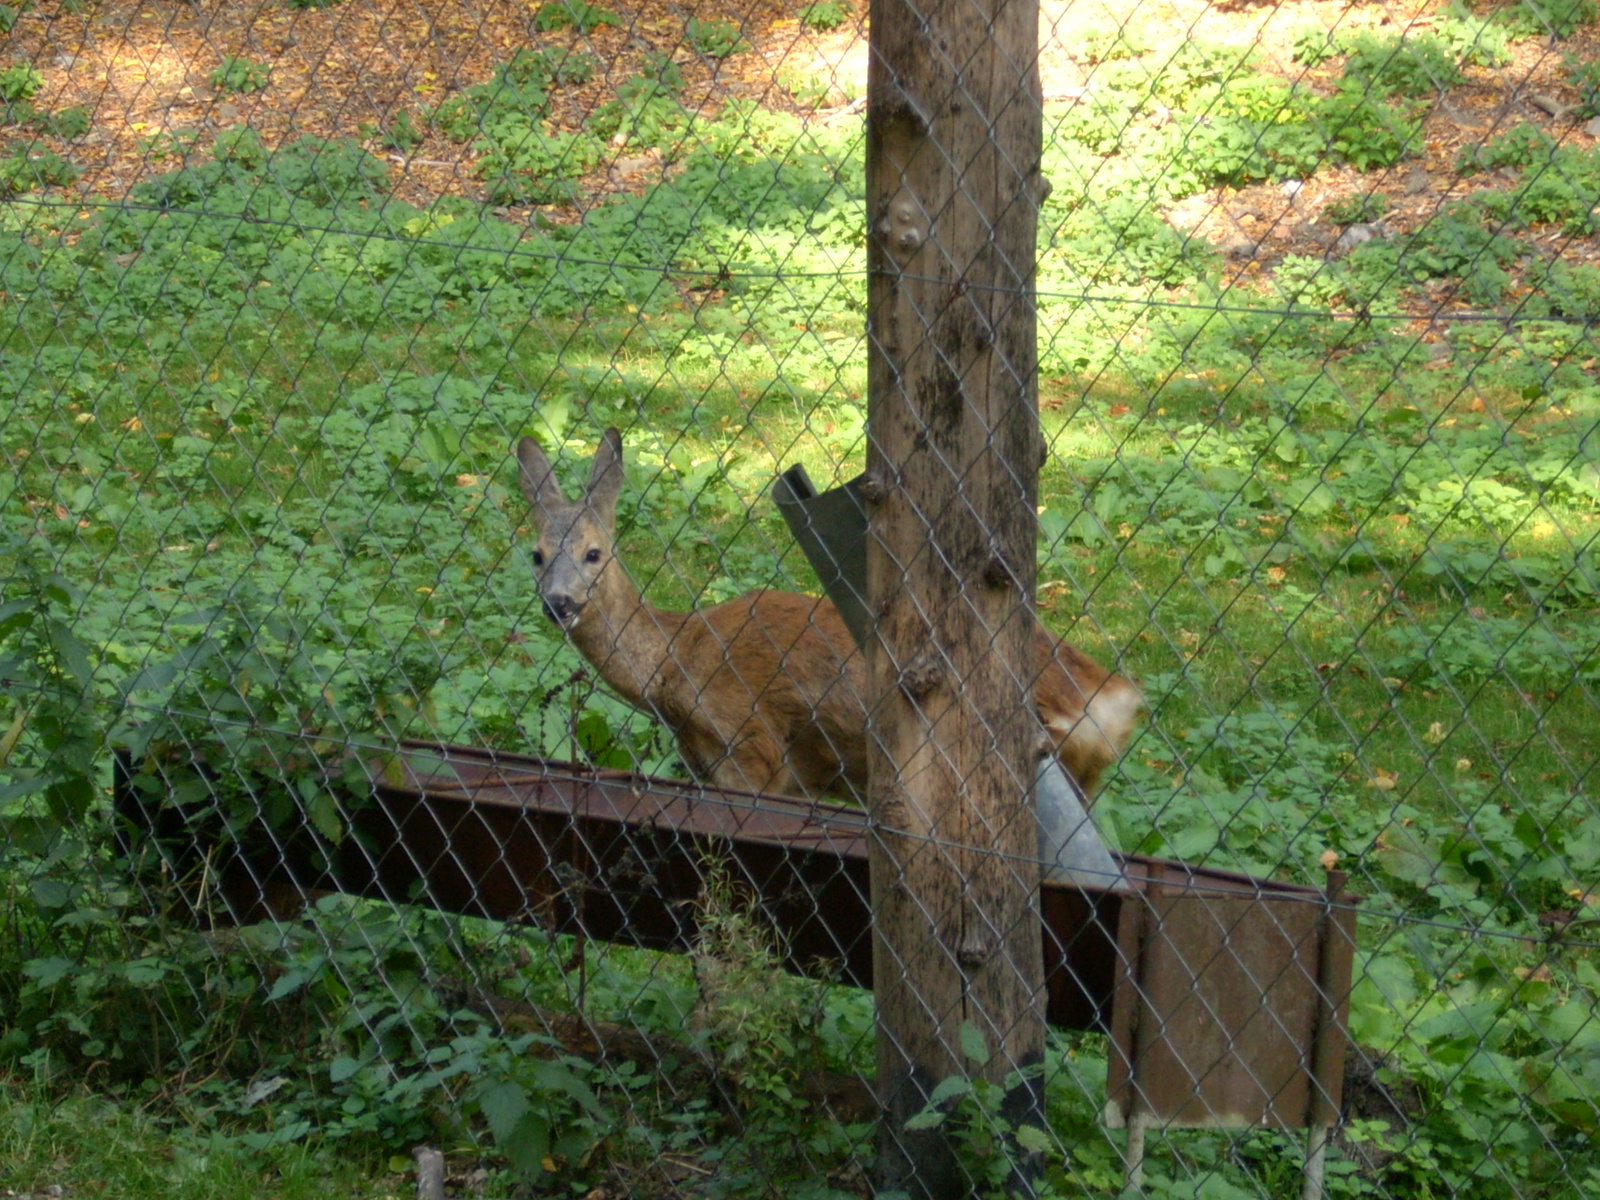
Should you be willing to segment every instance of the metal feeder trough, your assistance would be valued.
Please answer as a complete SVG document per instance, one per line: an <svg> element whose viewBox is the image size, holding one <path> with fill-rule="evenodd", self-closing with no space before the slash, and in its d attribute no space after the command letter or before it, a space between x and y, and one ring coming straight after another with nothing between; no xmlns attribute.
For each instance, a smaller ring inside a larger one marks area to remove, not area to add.
<svg viewBox="0 0 1600 1200"><path fill-rule="evenodd" d="M761 795L462 747L409 741L369 767L370 793L343 802L348 833L335 845L316 831L297 796L265 797L258 781L228 781L253 793L258 811L287 810L289 818L271 827L263 820L231 834L216 800L183 803L202 769L190 763L117 764L116 803L126 853L160 856L171 879L219 879L226 920L251 921L290 910L310 892L334 891L664 950L687 951L696 938L696 908L707 863L721 860L773 923L791 971L872 987L867 816L855 807ZM1109 1032L1112 1043L1107 1120L1128 1129L1134 1158L1151 1126L1252 1126L1325 1129L1339 1113L1355 916L1335 874L1328 891L1138 856L1117 856L1119 887L1046 880L1039 898L1047 982L1046 1017L1056 1027Z"/></svg>

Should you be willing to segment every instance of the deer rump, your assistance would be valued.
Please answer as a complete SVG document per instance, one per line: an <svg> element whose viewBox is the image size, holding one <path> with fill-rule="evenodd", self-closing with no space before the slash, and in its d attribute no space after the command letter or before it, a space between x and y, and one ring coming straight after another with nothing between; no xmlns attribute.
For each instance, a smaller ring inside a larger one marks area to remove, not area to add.
<svg viewBox="0 0 1600 1200"><path fill-rule="evenodd" d="M831 600L761 589L715 606L683 614L648 606L614 552L615 503L622 479L620 435L612 428L601 440L582 500L567 502L541 449L527 437L518 446L521 482L540 531L535 570L546 609L566 630L577 648L621 698L653 715L673 732L686 765L698 778L726 787L796 796L834 795L859 801L867 795L866 663ZM1120 753L1143 705L1136 687L1036 624L1036 710L1058 758L1085 797L1091 796L1103 771Z"/></svg>

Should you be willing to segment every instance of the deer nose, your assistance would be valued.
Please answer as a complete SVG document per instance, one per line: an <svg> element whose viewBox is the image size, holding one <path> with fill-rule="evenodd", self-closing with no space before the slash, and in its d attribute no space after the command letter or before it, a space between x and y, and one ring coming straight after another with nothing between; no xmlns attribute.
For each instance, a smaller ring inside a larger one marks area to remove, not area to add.
<svg viewBox="0 0 1600 1200"><path fill-rule="evenodd" d="M544 596L543 606L546 613L552 622L563 628L569 628L576 623L584 605L572 597L565 595Z"/></svg>

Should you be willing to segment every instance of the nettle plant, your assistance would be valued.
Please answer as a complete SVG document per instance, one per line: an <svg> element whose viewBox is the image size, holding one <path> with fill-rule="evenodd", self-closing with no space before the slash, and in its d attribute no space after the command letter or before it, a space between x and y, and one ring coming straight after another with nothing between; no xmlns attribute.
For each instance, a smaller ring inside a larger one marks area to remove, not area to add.
<svg viewBox="0 0 1600 1200"><path fill-rule="evenodd" d="M548 0L536 10L534 20L535 28L542 32L552 32L570 28L582 34L589 34L603 26L619 26L622 20L616 13L600 5L579 0Z"/></svg>
<svg viewBox="0 0 1600 1200"><path fill-rule="evenodd" d="M210 86L220 91L245 94L263 90L270 85L272 72L270 65L256 62L240 56L226 56L209 77Z"/></svg>
<svg viewBox="0 0 1600 1200"><path fill-rule="evenodd" d="M459 142L475 137L474 150L480 155L475 171L486 182L488 198L493 204L542 204L567 202L576 197L576 181L595 167L605 153L602 138L586 130L564 132L553 129L548 119L551 86L582 83L593 71L592 59L584 55L557 55L545 49L523 49L497 68L488 83L475 85L440 105L431 116L433 126Z"/></svg>
<svg viewBox="0 0 1600 1200"><path fill-rule="evenodd" d="M689 43L700 53L710 58L723 59L749 47L743 39L739 26L733 22L725 20L704 20L693 16L686 24L685 36Z"/></svg>
<svg viewBox="0 0 1600 1200"><path fill-rule="evenodd" d="M800 20L803 27L820 31L829 31L835 29L854 18L854 9L844 0L816 0L801 10Z"/></svg>

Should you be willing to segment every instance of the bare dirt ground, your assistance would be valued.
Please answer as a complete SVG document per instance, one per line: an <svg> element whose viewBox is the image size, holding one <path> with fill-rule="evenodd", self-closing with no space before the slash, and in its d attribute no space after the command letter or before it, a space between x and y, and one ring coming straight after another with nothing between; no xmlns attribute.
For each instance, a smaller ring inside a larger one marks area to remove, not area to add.
<svg viewBox="0 0 1600 1200"><path fill-rule="evenodd" d="M865 94L867 51L862 14L831 33L808 31L797 18L800 7L759 0L744 6L688 10L650 0L606 0L621 22L585 33L537 29L540 0L348 0L328 8L292 8L283 0L169 2L38 0L0 41L0 67L31 61L46 82L34 102L48 110L83 104L95 115L91 133L61 150L83 170L78 193L118 196L147 174L175 167L191 145L203 151L222 130L249 124L271 145L300 134L356 137L392 163L400 196L421 205L443 194L481 194L469 146L433 133L409 154L394 153L375 135L405 109L417 113L489 75L518 48L580 49L600 65L590 83L559 91L551 119L574 129L654 52L670 54L687 78L689 103L713 119L725 98L738 97L797 111L794 91L803 84L824 97L808 118L824 122L860 105ZM1227 252L1240 275L1258 271L1289 253L1327 253L1339 231L1320 215L1330 198L1380 190L1393 202L1385 226L1402 233L1436 214L1442 204L1483 184L1454 169L1459 150L1529 120L1566 143L1594 144L1580 122L1560 112L1577 99L1564 80L1563 55L1592 60L1600 53L1600 32L1591 25L1557 46L1539 40L1514 43L1514 61L1501 69L1475 68L1433 108L1421 154L1384 173L1326 169L1292 194L1278 184L1218 190L1191 198L1169 214L1175 225L1208 238ZM1193 0L1044 0L1041 12L1040 75L1046 100L1079 100L1093 87L1093 69L1075 57L1089 36L1120 28L1156 48L1187 38L1254 48L1265 62L1290 79L1324 77L1293 62L1289 40L1303 27L1424 30L1441 6L1431 0L1355 5L1338 0L1287 0L1274 4ZM684 33L693 16L736 21L751 49L720 61L695 52ZM644 183L660 164L622 156L585 181L583 204ZM271 66L271 84L259 92L237 95L212 86L211 75L228 55ZM15 127L0 132L0 145L32 136ZM1562 249L1592 257L1591 238Z"/></svg>

